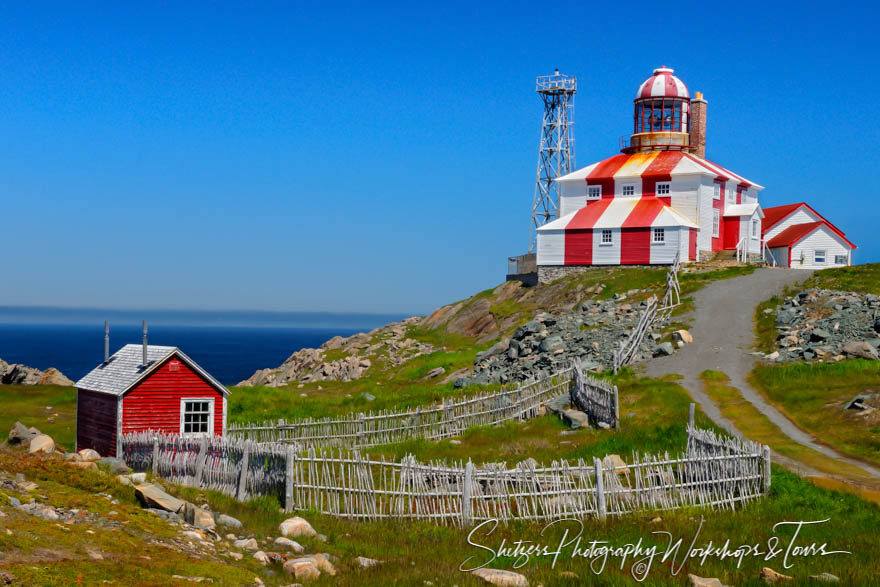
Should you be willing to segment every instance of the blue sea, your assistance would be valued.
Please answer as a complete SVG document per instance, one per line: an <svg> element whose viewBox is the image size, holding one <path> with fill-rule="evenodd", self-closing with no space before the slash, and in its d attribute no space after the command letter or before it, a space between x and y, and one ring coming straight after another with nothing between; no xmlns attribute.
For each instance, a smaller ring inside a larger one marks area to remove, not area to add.
<svg viewBox="0 0 880 587"><path fill-rule="evenodd" d="M110 343L111 353L127 343L141 344L142 337L141 324L135 315L148 320L148 343L158 345L177 346L225 385L233 385L250 376L258 369L278 366L292 353L302 348L317 347L334 336L346 336L401 319L402 315L242 312L132 311L73 310L54 308L13 308L0 306L0 359L43 369L54 366L74 382L103 361L104 319L111 322Z"/></svg>

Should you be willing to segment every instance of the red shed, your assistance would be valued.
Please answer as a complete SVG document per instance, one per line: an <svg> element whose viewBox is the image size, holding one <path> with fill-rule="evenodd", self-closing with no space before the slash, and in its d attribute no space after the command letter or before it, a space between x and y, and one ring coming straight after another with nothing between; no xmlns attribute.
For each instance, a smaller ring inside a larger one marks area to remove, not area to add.
<svg viewBox="0 0 880 587"><path fill-rule="evenodd" d="M120 434L148 430L192 436L220 436L226 433L228 390L214 378L176 347L128 344L77 382L76 449L92 448L103 456L120 456Z"/></svg>

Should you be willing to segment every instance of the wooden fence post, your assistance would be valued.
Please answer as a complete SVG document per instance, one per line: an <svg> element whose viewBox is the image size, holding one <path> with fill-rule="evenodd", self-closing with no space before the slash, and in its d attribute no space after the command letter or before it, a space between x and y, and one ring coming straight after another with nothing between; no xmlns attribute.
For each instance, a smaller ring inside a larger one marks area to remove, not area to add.
<svg viewBox="0 0 880 587"><path fill-rule="evenodd" d="M690 402L689 407L689 427L692 428L694 427L695 417L695 404Z"/></svg>
<svg viewBox="0 0 880 587"><path fill-rule="evenodd" d="M241 501L245 494L247 477L249 462L249 448L246 446L243 451L242 459L240 463L241 467L241 471L236 496L237 500Z"/></svg>
<svg viewBox="0 0 880 587"><path fill-rule="evenodd" d="M613 426L616 429L620 427L619 401L618 388L615 384L613 387L614 417L614 421Z"/></svg>
<svg viewBox="0 0 880 587"><path fill-rule="evenodd" d="M203 437L200 442L199 449L196 460L195 467L195 472L193 482L193 486L198 487L201 485L203 472L206 459L207 459L207 445L208 441L207 437Z"/></svg>
<svg viewBox="0 0 880 587"><path fill-rule="evenodd" d="M158 437L154 437L153 444L152 474L154 476L158 474L159 466L159 442Z"/></svg>
<svg viewBox="0 0 880 587"><path fill-rule="evenodd" d="M467 527L471 526L473 522L473 517L471 505L472 485L472 479L474 467L473 463L469 460L465 468L462 492L461 514L462 516L462 526Z"/></svg>
<svg viewBox="0 0 880 587"><path fill-rule="evenodd" d="M360 412L358 419L358 446L364 446L365 429L365 425L364 414Z"/></svg>
<svg viewBox="0 0 880 587"><path fill-rule="evenodd" d="M293 446L287 446L286 462L285 491L285 511L289 513L293 511L294 507L293 502L293 490L294 486L293 481L295 450Z"/></svg>
<svg viewBox="0 0 880 587"><path fill-rule="evenodd" d="M596 481L596 490L597 516L599 520L606 520L606 508L604 488L604 483L602 463L598 458L594 457L594 466Z"/></svg>
<svg viewBox="0 0 880 587"><path fill-rule="evenodd" d="M764 490L765 494L769 493L771 485L771 456L770 449L768 445L764 445L763 450Z"/></svg>

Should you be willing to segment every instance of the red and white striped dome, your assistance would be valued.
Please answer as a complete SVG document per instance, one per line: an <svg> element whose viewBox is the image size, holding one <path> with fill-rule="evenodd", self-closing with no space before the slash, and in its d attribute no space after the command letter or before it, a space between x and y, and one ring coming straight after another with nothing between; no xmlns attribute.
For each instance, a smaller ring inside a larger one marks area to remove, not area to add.
<svg viewBox="0 0 880 587"><path fill-rule="evenodd" d="M688 89L680 79L673 75L673 69L664 66L654 70L654 75L645 81L640 87L637 93L636 99L640 99L658 97L689 98Z"/></svg>

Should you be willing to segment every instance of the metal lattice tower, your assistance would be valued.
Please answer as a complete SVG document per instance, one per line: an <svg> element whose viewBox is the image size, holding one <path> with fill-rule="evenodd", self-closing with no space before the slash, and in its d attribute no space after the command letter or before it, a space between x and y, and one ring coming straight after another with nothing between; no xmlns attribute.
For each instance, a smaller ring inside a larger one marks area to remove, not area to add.
<svg viewBox="0 0 880 587"><path fill-rule="evenodd" d="M560 74L558 68L553 75L538 77L536 81L536 91L542 98L544 107L535 190L531 218L529 253L535 252L536 242L536 229L557 216L557 192L556 179L570 172L574 164L574 141L571 131L573 120L574 97L577 83L575 77Z"/></svg>

